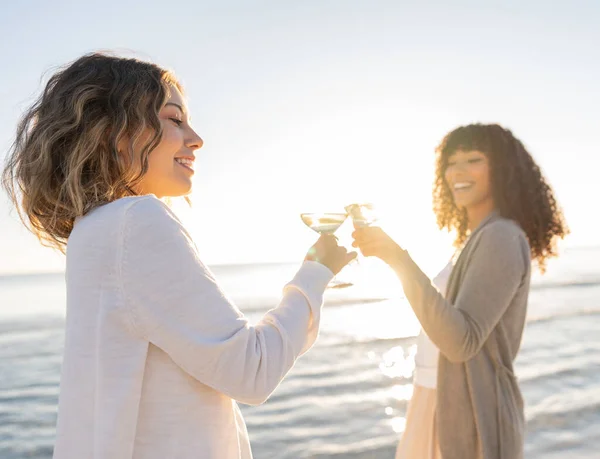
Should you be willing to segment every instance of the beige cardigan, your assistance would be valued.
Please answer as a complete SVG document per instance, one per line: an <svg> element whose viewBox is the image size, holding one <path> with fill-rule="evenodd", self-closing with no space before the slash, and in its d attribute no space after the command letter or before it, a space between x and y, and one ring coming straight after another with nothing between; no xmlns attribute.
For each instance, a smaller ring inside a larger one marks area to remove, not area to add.
<svg viewBox="0 0 600 459"><path fill-rule="evenodd" d="M519 348L524 327L531 274L530 250L525 234L518 225L494 212L485 219L473 232L457 260L449 280L445 299L431 283L406 252L401 253L397 263L392 266L402 281L406 297L427 334L440 350L436 417L439 443L443 459L523 459L524 429L524 409L522 397L513 371L513 363Z"/></svg>

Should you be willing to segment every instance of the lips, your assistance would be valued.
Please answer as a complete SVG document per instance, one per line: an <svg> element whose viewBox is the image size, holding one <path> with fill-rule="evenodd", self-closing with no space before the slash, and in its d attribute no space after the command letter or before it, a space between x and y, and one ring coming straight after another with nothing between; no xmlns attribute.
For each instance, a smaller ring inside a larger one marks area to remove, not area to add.
<svg viewBox="0 0 600 459"><path fill-rule="evenodd" d="M462 182L458 182L454 183L452 188L454 192L459 192L466 191L470 190L473 186L475 182L470 182L464 181Z"/></svg>
<svg viewBox="0 0 600 459"><path fill-rule="evenodd" d="M188 157L177 157L179 158L175 158L175 163L176 162L183 167L189 170L190 171L194 172L194 158Z"/></svg>

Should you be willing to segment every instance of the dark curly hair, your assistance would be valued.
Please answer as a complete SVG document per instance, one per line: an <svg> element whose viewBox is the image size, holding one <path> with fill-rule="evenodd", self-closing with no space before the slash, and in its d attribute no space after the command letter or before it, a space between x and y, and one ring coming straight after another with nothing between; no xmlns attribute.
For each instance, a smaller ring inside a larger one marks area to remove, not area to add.
<svg viewBox="0 0 600 459"><path fill-rule="evenodd" d="M541 271L545 270L545 260L557 255L556 244L558 238L562 238L569 233L562 211L555 198L552 189L543 176L540 169L522 143L510 131L496 124L473 124L457 128L446 135L436 150L436 170L433 191L433 207L439 228L457 232L455 245L459 246L466 241L468 224L466 210L457 207L444 177L449 156L458 151L479 150L489 158L491 172L491 185L495 206L503 217L516 221L524 231L530 245L532 259L536 261Z"/></svg>

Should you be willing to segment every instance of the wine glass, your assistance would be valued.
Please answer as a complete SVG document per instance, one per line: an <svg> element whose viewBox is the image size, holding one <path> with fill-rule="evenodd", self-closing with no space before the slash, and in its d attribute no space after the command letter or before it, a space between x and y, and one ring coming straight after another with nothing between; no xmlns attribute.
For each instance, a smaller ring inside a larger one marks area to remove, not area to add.
<svg viewBox="0 0 600 459"><path fill-rule="evenodd" d="M355 227L367 227L376 222L378 218L375 207L372 203L355 203L349 205L344 208L352 220ZM353 261L357 266L361 264L360 257L358 254L357 256Z"/></svg>
<svg viewBox="0 0 600 459"><path fill-rule="evenodd" d="M333 235L348 217L348 213L302 213L301 216L302 221L310 228L314 231L322 235ZM353 285L351 282L344 282L334 277L327 288L345 288Z"/></svg>
<svg viewBox="0 0 600 459"><path fill-rule="evenodd" d="M353 222L356 227L366 227L371 225L377 221L378 217L376 212L375 207L372 203L363 203L361 204L355 203L349 205L345 207L347 214L352 218Z"/></svg>

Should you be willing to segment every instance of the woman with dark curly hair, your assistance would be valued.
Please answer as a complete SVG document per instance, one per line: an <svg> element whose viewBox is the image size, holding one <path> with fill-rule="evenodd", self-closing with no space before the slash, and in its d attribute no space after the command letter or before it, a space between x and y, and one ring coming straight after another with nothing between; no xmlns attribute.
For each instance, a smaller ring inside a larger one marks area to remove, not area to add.
<svg viewBox="0 0 600 459"><path fill-rule="evenodd" d="M525 323L532 258L543 273L548 258L556 255L556 242L568 232L562 213L547 182L531 156L520 141L508 130L498 125L473 124L455 129L444 138L437 150L433 203L439 227L456 232L457 253L432 283L403 249L379 227L356 228L354 245L366 256L376 256L388 264L400 278L406 297L424 329L418 339L414 392L407 413L406 428L396 454L396 459L519 459L523 457L524 435L524 406L512 365L520 345Z"/></svg>
<svg viewBox="0 0 600 459"><path fill-rule="evenodd" d="M197 151L204 143L191 125L189 112L181 85L173 74L151 63L96 53L81 57L53 75L36 103L25 113L3 174L3 183L26 224L45 243L67 252L67 310L54 459L165 459L169 458L248 459L252 457L246 426L236 401L256 405L267 399L301 355L310 348L317 338L324 288L333 276L353 257L330 236L319 238L294 278L284 287L280 303L253 326L223 293L182 223L164 201L170 197L185 197L191 192Z"/></svg>

